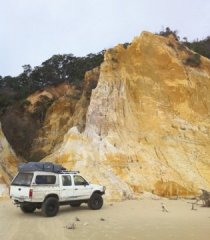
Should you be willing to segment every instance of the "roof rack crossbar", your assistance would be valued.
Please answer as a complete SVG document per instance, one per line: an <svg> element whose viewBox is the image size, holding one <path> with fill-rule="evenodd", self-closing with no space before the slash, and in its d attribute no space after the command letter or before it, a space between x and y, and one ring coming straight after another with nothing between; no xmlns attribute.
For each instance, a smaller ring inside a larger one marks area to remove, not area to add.
<svg viewBox="0 0 210 240"><path fill-rule="evenodd" d="M62 170L58 172L61 173L69 173L74 174L81 173L79 171L67 170Z"/></svg>

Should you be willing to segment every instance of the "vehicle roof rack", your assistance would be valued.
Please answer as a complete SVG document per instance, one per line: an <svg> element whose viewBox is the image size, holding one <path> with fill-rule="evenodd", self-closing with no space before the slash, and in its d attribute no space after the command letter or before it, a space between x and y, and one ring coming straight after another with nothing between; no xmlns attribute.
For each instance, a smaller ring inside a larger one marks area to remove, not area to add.
<svg viewBox="0 0 210 240"><path fill-rule="evenodd" d="M80 173L80 171L66 170L62 170L58 172L61 174L69 173L72 174L76 174Z"/></svg>

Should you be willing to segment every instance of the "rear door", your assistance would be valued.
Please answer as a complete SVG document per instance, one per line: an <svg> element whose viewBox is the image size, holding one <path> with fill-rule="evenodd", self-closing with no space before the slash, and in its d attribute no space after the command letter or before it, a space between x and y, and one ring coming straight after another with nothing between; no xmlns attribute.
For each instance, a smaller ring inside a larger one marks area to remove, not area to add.
<svg viewBox="0 0 210 240"><path fill-rule="evenodd" d="M17 175L12 182L10 188L10 196L14 199L21 201L26 201L30 199L29 194L29 192L33 176L33 173L18 173Z"/></svg>
<svg viewBox="0 0 210 240"><path fill-rule="evenodd" d="M60 189L61 189L60 193L61 201L69 201L74 200L74 187L72 183L72 179L71 175L60 175L61 181L61 185Z"/></svg>
<svg viewBox="0 0 210 240"><path fill-rule="evenodd" d="M48 194L58 194L59 196L59 193L58 186L59 188L57 176L54 174L53 173L39 172L40 173L36 173L36 175L32 184L33 188L33 201L36 202L43 202L43 201Z"/></svg>

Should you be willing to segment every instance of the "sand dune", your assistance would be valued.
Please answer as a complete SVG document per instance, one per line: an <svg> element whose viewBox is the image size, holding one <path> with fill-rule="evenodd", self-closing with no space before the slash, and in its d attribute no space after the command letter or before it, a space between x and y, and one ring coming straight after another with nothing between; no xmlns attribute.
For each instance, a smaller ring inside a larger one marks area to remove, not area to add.
<svg viewBox="0 0 210 240"><path fill-rule="evenodd" d="M85 205L74 209L67 206L61 207L58 215L53 218L46 218L42 216L40 211L37 211L33 214L23 214L20 209L15 207L10 200L0 200L0 239L3 240L53 240L81 239L90 240L106 240L111 239L130 240L151 239L158 240L182 239L185 240L206 240L210 238L210 209L199 206L195 206L197 210L191 210L191 205L188 200L176 200L160 199L158 200L146 199L140 200L133 200L115 203L105 203L104 207L98 211L89 210ZM77 229L71 230L64 227L74 222ZM162 212L161 202L168 210L168 212ZM77 216L81 221L74 221ZM100 221L102 217L105 221Z"/></svg>

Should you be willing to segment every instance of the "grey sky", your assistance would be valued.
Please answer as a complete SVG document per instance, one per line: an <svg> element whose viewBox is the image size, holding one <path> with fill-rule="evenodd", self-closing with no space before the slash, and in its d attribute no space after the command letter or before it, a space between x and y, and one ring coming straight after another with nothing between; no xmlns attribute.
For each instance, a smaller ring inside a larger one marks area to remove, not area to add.
<svg viewBox="0 0 210 240"><path fill-rule="evenodd" d="M176 0L172 1L168 0L0 0L0 75L18 75L22 70L22 65L29 64L33 67L40 64L45 60L55 54L72 53L77 56L82 56L92 52L98 52L105 48L111 47L117 44L131 41L135 35L139 35L141 31L145 30L153 32L158 32L164 27L168 26L179 31L179 35L182 37L186 36L188 39L203 38L210 35L210 0Z"/></svg>

